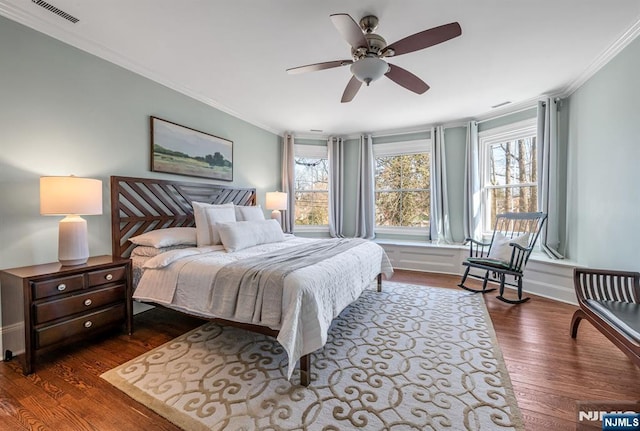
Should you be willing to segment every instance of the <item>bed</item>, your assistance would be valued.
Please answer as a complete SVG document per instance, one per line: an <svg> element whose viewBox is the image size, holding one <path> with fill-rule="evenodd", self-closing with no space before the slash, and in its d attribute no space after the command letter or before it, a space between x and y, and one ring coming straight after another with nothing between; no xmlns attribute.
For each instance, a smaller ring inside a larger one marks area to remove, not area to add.
<svg viewBox="0 0 640 431"><path fill-rule="evenodd" d="M377 279L377 287L380 291L382 274L389 277L393 270L384 250L374 242L356 239L311 240L283 234L274 220L249 220L239 214L256 214L256 191L252 188L240 188L204 183L194 183L144 178L113 176L111 182L112 248L114 256L131 258L134 266L134 299L159 305L190 314L273 336L283 347L289 359L287 377L291 377L296 364L300 362L300 383L307 387L310 382L310 354L324 346L331 321ZM234 209L239 220L209 224L216 227L219 243L202 243L202 206L210 214L228 214L227 205ZM168 232L179 231L181 236L197 229L199 234L197 246L191 241L164 242ZM139 239L153 237L156 242L149 244ZM305 257L292 260L293 255ZM199 213L200 223L195 223Z"/></svg>

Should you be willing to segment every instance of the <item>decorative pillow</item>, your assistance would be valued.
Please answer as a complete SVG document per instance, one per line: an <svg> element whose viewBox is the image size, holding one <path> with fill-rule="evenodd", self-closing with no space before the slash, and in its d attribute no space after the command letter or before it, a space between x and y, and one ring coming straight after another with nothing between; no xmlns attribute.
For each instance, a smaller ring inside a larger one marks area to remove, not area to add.
<svg viewBox="0 0 640 431"><path fill-rule="evenodd" d="M129 241L136 245L143 246L147 246L157 248L161 248L176 245L196 245L196 229L192 227L173 227L150 231L134 237L129 238Z"/></svg>
<svg viewBox="0 0 640 431"><path fill-rule="evenodd" d="M221 244L215 223L222 222L231 222L236 220L235 215L234 207L233 203L218 205L204 203L192 201L196 227L197 247Z"/></svg>
<svg viewBox="0 0 640 431"><path fill-rule="evenodd" d="M191 244L189 245L186 244L182 245L176 245L167 247L159 248L152 247L148 246L136 246L132 251L130 255L140 257L153 257L170 250L177 249L189 248L194 246L196 244Z"/></svg>
<svg viewBox="0 0 640 431"><path fill-rule="evenodd" d="M489 258L498 260L504 262L509 263L511 259L513 247L509 244L517 244L523 247L527 247L529 240L529 232L512 238L505 237L501 232L496 232L493 241L488 257Z"/></svg>
<svg viewBox="0 0 640 431"><path fill-rule="evenodd" d="M238 251L256 245L284 241L285 238L280 225L277 221L273 219L268 220L254 221L241 221L233 223L221 223L217 226L222 243L228 252Z"/></svg>
<svg viewBox="0 0 640 431"><path fill-rule="evenodd" d="M202 253L201 249L193 248L187 249L175 249L158 255L149 259L143 264L143 268L148 269L154 269L166 267L175 261L181 258Z"/></svg>
<svg viewBox="0 0 640 431"><path fill-rule="evenodd" d="M260 205L256 206L235 206L236 221L258 221L265 220L264 213Z"/></svg>

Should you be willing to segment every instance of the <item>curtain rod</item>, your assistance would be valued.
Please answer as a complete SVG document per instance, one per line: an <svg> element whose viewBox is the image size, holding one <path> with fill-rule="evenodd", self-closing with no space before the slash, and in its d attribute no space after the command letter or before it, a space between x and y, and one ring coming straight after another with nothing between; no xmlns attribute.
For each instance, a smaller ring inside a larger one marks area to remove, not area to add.
<svg viewBox="0 0 640 431"><path fill-rule="evenodd" d="M480 124L500 118L521 112L531 109L535 108L537 105L537 101L535 104L515 110L506 112L492 117L481 120L477 120L475 123ZM556 103L560 102L561 98L557 96L553 97L548 97ZM543 105L547 103L543 102Z"/></svg>
<svg viewBox="0 0 640 431"><path fill-rule="evenodd" d="M486 122L491 121L511 115L535 108L536 105L531 105L533 106L524 107L520 109L513 111L506 112L492 117L481 120L476 121L477 124L481 124Z"/></svg>

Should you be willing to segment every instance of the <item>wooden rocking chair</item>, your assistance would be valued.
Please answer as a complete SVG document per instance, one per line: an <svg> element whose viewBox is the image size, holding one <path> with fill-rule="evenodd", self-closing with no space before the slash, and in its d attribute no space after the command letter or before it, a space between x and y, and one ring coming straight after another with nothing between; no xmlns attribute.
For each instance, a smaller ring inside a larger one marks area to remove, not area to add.
<svg viewBox="0 0 640 431"><path fill-rule="evenodd" d="M458 286L469 291L484 293L494 291L495 288L487 289L487 282L499 283L499 294L497 298L507 303L518 304L531 299L522 297L522 279L524 270L547 216L544 212L533 212L531 213L505 213L497 216L491 242L485 243L469 238L464 241L470 243L470 255L462 264L467 267L461 281ZM469 276L483 280L482 289L476 289L463 285ZM504 297L504 291L505 285L517 287L518 299L508 299ZM473 268L481 270L484 274L476 274L469 272ZM513 282L506 282L507 275L515 278Z"/></svg>

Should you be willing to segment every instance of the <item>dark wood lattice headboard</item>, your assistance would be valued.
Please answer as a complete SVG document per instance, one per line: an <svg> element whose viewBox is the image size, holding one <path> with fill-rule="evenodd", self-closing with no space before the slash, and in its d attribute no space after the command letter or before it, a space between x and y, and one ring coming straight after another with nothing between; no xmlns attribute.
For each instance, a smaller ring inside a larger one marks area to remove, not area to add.
<svg viewBox="0 0 640 431"><path fill-rule="evenodd" d="M152 230L171 227L187 227L195 225L191 202L195 201L216 204L222 204L232 202L237 205L256 205L256 188L241 188L205 183L180 182L156 179L112 176L110 181L111 193L111 211L112 253L114 257L128 257L134 245L127 240L132 237Z"/></svg>

